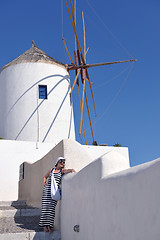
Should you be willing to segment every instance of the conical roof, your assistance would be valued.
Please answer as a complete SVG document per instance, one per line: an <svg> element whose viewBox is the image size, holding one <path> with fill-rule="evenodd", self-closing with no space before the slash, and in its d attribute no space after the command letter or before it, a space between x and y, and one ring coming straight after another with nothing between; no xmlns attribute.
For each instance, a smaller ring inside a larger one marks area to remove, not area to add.
<svg viewBox="0 0 160 240"><path fill-rule="evenodd" d="M12 65L18 64L21 63L34 62L32 63L40 62L53 64L60 65L62 67L66 68L66 65L60 62L49 56L43 51L36 46L34 41L32 41L32 47L21 55L15 59L4 66L3 66L1 70L3 70L8 67Z"/></svg>

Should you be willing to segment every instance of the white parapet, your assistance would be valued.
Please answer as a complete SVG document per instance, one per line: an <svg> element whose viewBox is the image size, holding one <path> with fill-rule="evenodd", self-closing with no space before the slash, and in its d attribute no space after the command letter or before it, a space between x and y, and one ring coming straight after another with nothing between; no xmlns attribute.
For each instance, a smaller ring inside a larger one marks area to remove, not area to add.
<svg viewBox="0 0 160 240"><path fill-rule="evenodd" d="M80 240L94 240L98 239L121 240L132 240L139 239L152 240L150 239L159 240L160 238L160 231L159 227L160 219L160 211L159 207L160 197L159 185L160 179L160 158L154 161L147 163L112 174L108 174L107 170L109 167L107 158L100 158L88 165L79 172L74 174L69 174L63 178L62 187L63 197L61 203L61 239ZM120 163L122 161L122 157L116 152L110 152L108 155L108 159L115 161L115 158L120 159Z"/></svg>

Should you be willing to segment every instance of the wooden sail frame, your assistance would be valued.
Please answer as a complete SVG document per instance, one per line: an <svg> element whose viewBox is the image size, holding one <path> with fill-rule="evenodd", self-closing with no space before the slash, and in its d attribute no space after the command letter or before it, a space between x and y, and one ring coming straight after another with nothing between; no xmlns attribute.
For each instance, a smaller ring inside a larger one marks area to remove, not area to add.
<svg viewBox="0 0 160 240"><path fill-rule="evenodd" d="M66 5L67 9L70 19L74 33L75 39L74 62L72 59L65 42L64 38L63 37L63 42L67 53L71 62L72 63L67 65L67 69L68 71L75 70L76 76L73 84L71 90L70 95L74 89L76 82L78 86L78 92L80 108L80 126L79 135L81 135L81 129L83 126L83 130L86 146L87 144L86 135L85 133L83 117L84 102L85 100L86 104L88 115L93 142L95 142L93 131L90 114L88 100L87 101L86 84L86 80L89 84L94 108L95 115L96 117L96 110L94 97L91 82L89 77L88 68L94 67L103 66L114 64L130 62L134 62L138 60L134 59L126 60L122 61L108 62L103 63L87 64L86 61L86 54L88 50L88 48L86 51L86 40L84 16L83 11L82 14L83 27L84 39L84 53L82 50L78 37L76 27L76 0L74 0L74 7L72 1L73 0L70 0L71 12L68 5L67 0L64 0ZM78 80L79 75L80 74L83 87L82 96L82 100L80 96L79 78Z"/></svg>

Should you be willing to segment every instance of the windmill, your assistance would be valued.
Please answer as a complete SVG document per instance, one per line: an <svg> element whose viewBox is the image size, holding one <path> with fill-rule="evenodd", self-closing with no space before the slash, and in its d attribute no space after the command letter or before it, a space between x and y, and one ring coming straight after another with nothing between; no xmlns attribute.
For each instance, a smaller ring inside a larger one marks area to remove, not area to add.
<svg viewBox="0 0 160 240"><path fill-rule="evenodd" d="M75 86L76 83L78 87L78 91L80 110L80 125L79 134L80 136L83 127L83 131L86 145L87 145L87 141L84 126L83 116L84 102L85 100L87 109L90 126L93 142L93 144L96 143L94 136L89 108L89 107L86 90L86 81L89 85L90 89L93 103L95 116L96 116L96 110L94 97L92 88L92 84L89 77L88 68L102 66L114 64L130 62L134 62L138 60L134 59L133 59L121 61L108 62L91 64L87 64L86 61L86 56L88 49L86 51L86 45L85 28L84 15L82 11L82 15L83 26L84 42L84 51L82 51L82 50L79 39L78 38L76 26L76 0L74 0L74 7L72 0L70 0L70 9L67 0L64 0L66 5L67 9L70 19L74 33L75 39L74 60L72 59L67 47L64 37L62 38L66 51L71 62L72 63L67 65L67 70L69 71L74 70L76 76L73 83L70 94L72 94L72 92ZM82 98L80 95L80 91L79 74L81 79L82 85Z"/></svg>

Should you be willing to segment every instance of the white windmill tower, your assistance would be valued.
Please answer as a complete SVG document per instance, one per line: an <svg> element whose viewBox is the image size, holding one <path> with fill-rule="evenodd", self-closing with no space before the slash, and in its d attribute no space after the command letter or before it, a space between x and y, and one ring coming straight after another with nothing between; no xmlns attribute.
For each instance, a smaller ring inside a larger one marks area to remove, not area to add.
<svg viewBox="0 0 160 240"><path fill-rule="evenodd" d="M1 118L0 123L0 137L4 139L40 142L51 142L56 144L63 139L68 138L75 139L74 121L72 104L70 94L70 78L66 66L63 64L50 57L35 45L34 41L32 41L32 47L20 56L6 65L1 69L0 78L1 86L0 99L1 105L0 114Z"/></svg>

